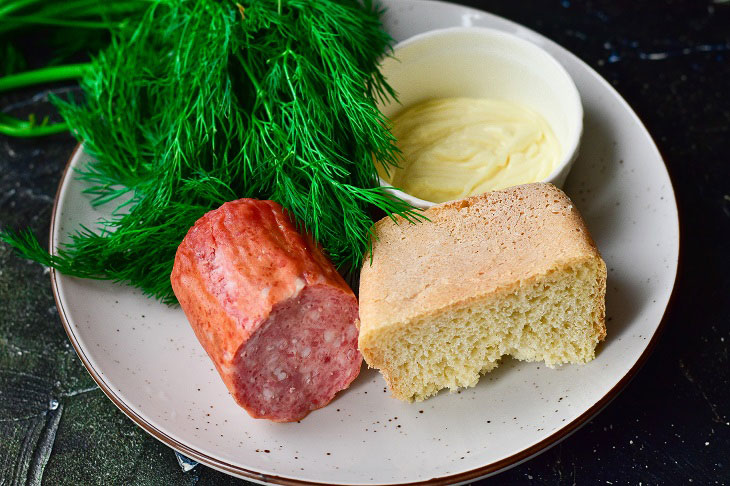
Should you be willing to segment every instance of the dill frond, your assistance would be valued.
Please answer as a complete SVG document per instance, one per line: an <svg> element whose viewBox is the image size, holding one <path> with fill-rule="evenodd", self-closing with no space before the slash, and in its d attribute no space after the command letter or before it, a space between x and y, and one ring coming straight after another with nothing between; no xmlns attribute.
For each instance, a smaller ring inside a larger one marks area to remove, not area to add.
<svg viewBox="0 0 730 486"><path fill-rule="evenodd" d="M275 200L289 210L300 224L325 248L336 265L346 271L357 269L370 248L372 220L367 209L373 205L390 215L398 214L413 222L422 216L403 201L389 197L379 186L374 160L387 166L396 164L398 153L386 120L376 107L375 99L394 95L378 71L378 59L388 50L391 39L382 29L379 12L370 1L344 0L264 0L241 2L206 0L159 0L152 3L135 28L116 32L109 48L99 54L82 80L84 103L55 99L62 116L96 159L80 170L79 177L89 183L94 205L115 202L119 207L94 230L82 227L54 257L46 255L28 234L4 233L3 238L26 256L73 275L126 282L167 303L176 302L168 280L176 249L188 229L201 215L226 201L244 197Z"/></svg>

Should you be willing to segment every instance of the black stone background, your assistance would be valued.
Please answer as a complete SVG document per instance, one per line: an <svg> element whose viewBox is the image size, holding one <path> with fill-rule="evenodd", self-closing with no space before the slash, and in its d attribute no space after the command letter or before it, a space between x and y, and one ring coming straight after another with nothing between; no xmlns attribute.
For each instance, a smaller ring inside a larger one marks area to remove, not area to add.
<svg viewBox="0 0 730 486"><path fill-rule="evenodd" d="M730 484L730 367L728 356L730 337L730 245L730 1L721 0L675 0L669 1L477 0L463 2L524 24L568 48L604 76L627 100L650 130L664 156L677 194L681 225L681 251L679 275L664 332L645 367L616 400L578 432L541 455L480 484ZM161 484L200 485L244 483L200 465L188 474L181 471L171 450L139 429L108 400L89 377L68 342L55 309L47 273L41 267L18 258L0 244L0 484ZM57 183L75 142L69 135L22 141L0 136L0 227L31 227L45 242ZM0 95L0 110L20 115L45 109L46 88L58 91L73 87L69 84Z"/></svg>

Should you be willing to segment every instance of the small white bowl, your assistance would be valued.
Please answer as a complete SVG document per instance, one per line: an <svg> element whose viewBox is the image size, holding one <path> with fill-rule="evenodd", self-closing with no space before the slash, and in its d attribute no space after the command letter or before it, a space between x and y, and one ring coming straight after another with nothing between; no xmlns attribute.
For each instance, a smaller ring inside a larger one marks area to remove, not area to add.
<svg viewBox="0 0 730 486"><path fill-rule="evenodd" d="M399 102L379 103L378 108L389 118L406 107L428 99L454 97L493 98L514 102L530 108L541 115L551 127L561 146L561 160L549 177L543 180L561 188L576 157L583 126L583 109L578 91L572 79L562 65L543 49L525 39L497 30L478 27L457 27L430 31L410 38L395 45L393 55L382 59L381 71L398 96ZM425 209L437 203L420 199L396 189L389 189L391 193L417 207ZM390 184L381 178L379 183L387 188Z"/></svg>

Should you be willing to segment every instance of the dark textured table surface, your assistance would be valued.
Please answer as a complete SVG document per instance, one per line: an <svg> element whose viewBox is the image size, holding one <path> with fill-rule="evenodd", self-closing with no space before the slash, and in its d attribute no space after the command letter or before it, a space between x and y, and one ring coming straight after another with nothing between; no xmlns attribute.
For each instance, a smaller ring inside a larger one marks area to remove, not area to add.
<svg viewBox="0 0 730 486"><path fill-rule="evenodd" d="M676 193L681 221L681 256L677 284L661 338L645 367L617 399L578 432L540 456L488 480L483 484L730 484L730 164L730 2L725 0L597 1L549 0L534 2L495 0L464 2L524 24L560 43L596 69L623 95L645 123L664 156ZM0 484L244 484L203 466L183 474L171 450L145 433L122 414L94 384L71 347L57 315L47 272L39 265L22 260L0 244ZM56 186L75 142L69 135L30 140L0 138L0 227L31 227L45 242ZM44 109L47 89L17 92L0 97L0 111L21 115ZM57 91L73 87L69 84L48 88Z"/></svg>

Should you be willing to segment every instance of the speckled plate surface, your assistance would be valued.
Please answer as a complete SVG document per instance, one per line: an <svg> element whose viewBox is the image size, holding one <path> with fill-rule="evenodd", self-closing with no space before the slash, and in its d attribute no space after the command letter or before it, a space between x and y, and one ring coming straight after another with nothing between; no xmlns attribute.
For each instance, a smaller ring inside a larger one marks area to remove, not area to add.
<svg viewBox="0 0 730 486"><path fill-rule="evenodd" d="M277 424L250 419L231 399L180 310L168 308L123 285L70 278L52 271L52 280L60 314L70 338L81 359L109 398L146 431L184 454L220 470L258 482L282 484L372 484L424 482L435 484L464 482L495 473L531 457L565 437L605 406L638 370L649 354L673 287L677 268L679 228L674 194L664 163L648 133L623 99L591 69L566 50L526 28L483 12L446 3L386 0L389 9L384 22L397 41L433 28L461 25L487 26L515 33L549 50L566 68L580 89L585 111L585 131L580 155L564 188L583 215L609 267L607 303L608 336L595 361L583 366L564 366L558 369L506 359L500 368L484 377L477 387L454 394L445 393L420 404L404 404L390 397L378 372L365 369L352 386L327 407L294 424ZM71 169L83 165L88 155L77 149L59 188L51 231L53 249L80 223L91 224L104 213L92 209Z"/></svg>

